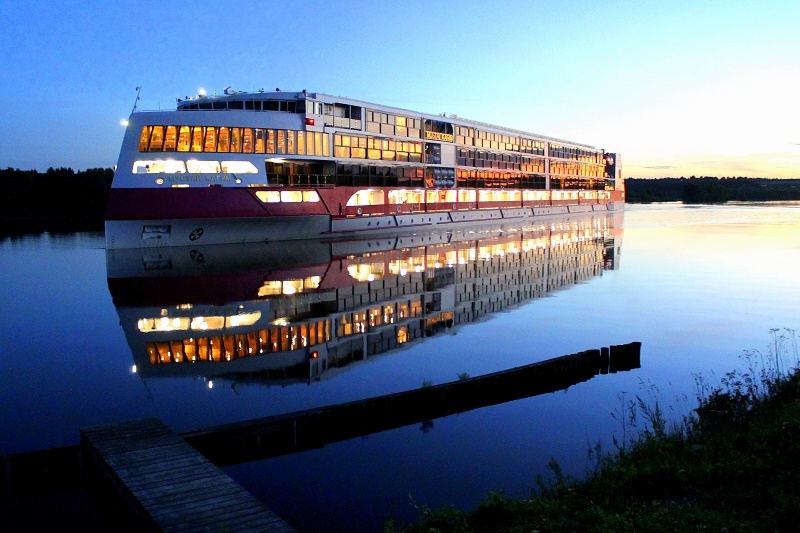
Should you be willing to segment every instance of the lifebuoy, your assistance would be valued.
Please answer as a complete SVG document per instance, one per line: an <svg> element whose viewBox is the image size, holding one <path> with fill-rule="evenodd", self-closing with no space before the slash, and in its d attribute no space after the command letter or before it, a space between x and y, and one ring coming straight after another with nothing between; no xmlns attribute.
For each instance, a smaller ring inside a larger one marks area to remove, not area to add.
<svg viewBox="0 0 800 533"><path fill-rule="evenodd" d="M357 210L357 214L360 215L364 214L363 213L362 208L359 207Z"/></svg>

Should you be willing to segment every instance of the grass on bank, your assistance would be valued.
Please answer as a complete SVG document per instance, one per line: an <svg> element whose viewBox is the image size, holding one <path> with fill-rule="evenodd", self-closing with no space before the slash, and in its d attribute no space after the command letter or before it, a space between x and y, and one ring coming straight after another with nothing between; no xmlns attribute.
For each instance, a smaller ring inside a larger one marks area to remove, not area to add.
<svg viewBox="0 0 800 533"><path fill-rule="evenodd" d="M589 451L597 459L597 467L582 481L564 476L555 460L550 462L551 479L539 478L529 500L510 499L494 493L469 514L454 508L422 509L417 523L408 526L386 523L385 533L580 531L786 531L800 527L800 371L794 330L771 330L772 344L765 355L758 351L744 352L745 369L727 373L718 386L712 386L697 376L699 406L677 424L669 425L660 407L638 398L625 406L628 425L644 420L646 427L628 442L617 442L614 454L598 453L600 449Z"/></svg>

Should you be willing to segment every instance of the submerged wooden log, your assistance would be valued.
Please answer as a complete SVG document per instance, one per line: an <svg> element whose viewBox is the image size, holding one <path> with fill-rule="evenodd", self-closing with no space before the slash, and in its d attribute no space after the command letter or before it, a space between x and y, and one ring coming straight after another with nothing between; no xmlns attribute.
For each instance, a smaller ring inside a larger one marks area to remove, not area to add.
<svg viewBox="0 0 800 533"><path fill-rule="evenodd" d="M216 464L225 465L272 457L320 447L332 443L492 405L562 390L602 373L625 371L640 367L640 341L608 348L589 350L478 377L357 401L270 417L223 425L182 435L188 442Z"/></svg>

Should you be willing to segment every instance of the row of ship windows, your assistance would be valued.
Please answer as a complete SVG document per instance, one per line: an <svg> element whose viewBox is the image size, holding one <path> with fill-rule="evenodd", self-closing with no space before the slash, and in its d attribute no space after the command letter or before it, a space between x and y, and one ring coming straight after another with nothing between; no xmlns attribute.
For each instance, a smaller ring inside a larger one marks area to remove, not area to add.
<svg viewBox="0 0 800 533"><path fill-rule="evenodd" d="M179 104L178 111L193 110L237 110L260 111L278 111L292 113L315 113L314 102L308 102L304 105L303 101L289 100L220 100L202 99L191 103ZM320 115L321 113L321 103L320 105Z"/></svg>
<svg viewBox="0 0 800 533"><path fill-rule="evenodd" d="M489 202L507 202L565 200L585 199L589 200L608 199L608 192L597 190L578 191L574 190L514 190L497 188L489 190L463 189L395 189L387 191L376 189L364 189L356 192L346 202L347 207L360 206L398 205L407 204L442 204ZM281 190L261 190L256 192L256 196L264 203L276 203L319 202L320 199L316 191Z"/></svg>
<svg viewBox="0 0 800 533"><path fill-rule="evenodd" d="M545 160L529 156L512 154L488 152L481 150L476 150L460 148L457 151L457 161L460 166L486 167L490 168L518 170L529 172L545 172Z"/></svg>
<svg viewBox="0 0 800 533"><path fill-rule="evenodd" d="M253 174L258 173L257 169L250 161L227 161L193 160L182 161L178 160L135 160L131 171L135 174L158 174L162 173L179 174L187 173L194 174L215 174L219 173L246 174Z"/></svg>
<svg viewBox="0 0 800 533"><path fill-rule="evenodd" d="M357 186L452 187L456 182L460 187L546 189L546 179L544 175L486 170L459 169L447 175L437 175L436 171L453 170L413 167L338 164L332 182L338 185ZM257 168L248 161L211 161L139 160L133 163L133 172L139 174L145 173L154 174L164 173L179 174L185 173L216 174L221 173L242 174L257 174ZM602 190L606 188L606 180L601 177L565 177L554 175L551 179L551 189L573 189ZM279 190L256 192L257 197L264 202L320 202L316 191ZM295 185L312 183L294 183L292 175L281 175L268 172L272 184ZM191 175L184 178L170 178L173 187L188 187ZM160 178L156 183L163 184L164 180Z"/></svg>
<svg viewBox="0 0 800 533"><path fill-rule="evenodd" d="M494 202L544 201L553 200L585 199L594 200L600 198L598 190L582 191L553 191L552 198L549 190L515 190L503 189L481 190L469 189L427 190L421 189L417 190L397 189L388 191L384 197L384 190L365 189L357 192L348 199L346 206L358 206L416 204ZM256 196L264 203L294 202L319 202L319 195L314 191L291 191L264 190L256 192Z"/></svg>
<svg viewBox="0 0 800 533"><path fill-rule="evenodd" d="M229 361L245 357L268 353L297 350L323 343L331 340L331 321L326 319L312 323L274 327L243 333L181 339L165 342L151 342L146 344L151 364L179 363L201 361L216 362ZM343 337L364 333L370 328L388 324L393 324L398 320L422 316L422 305L420 301L404 301L396 304L384 305L353 313L344 314L336 322L337 335Z"/></svg>
<svg viewBox="0 0 800 533"><path fill-rule="evenodd" d="M479 147L519 152L535 155L545 155L546 142L538 140L522 137L485 131L470 127L464 126L455 126L455 137L456 143Z"/></svg>
<svg viewBox="0 0 800 533"><path fill-rule="evenodd" d="M364 189L354 194L347 202L347 206L370 206L404 204L419 204L492 202L546 201L575 200L579 199L592 200L606 199L610 196L606 191L592 190L585 191L569 190L520 190L498 189L489 190L461 189L432 190L418 189L398 189L390 190L384 195L384 190L370 189Z"/></svg>
<svg viewBox="0 0 800 533"><path fill-rule="evenodd" d="M218 362L235 360L244 357L273 352L298 350L330 340L331 335L330 319L304 324L269 328L240 334L230 334L207 337L195 337L164 342L151 342L146 344L151 364L177 363L185 362L206 361Z"/></svg>
<svg viewBox="0 0 800 533"><path fill-rule="evenodd" d="M350 158L412 162L421 162L422 155L422 143L410 141L399 141L392 139L363 136L335 134L334 139L334 156L341 158Z"/></svg>
<svg viewBox="0 0 800 533"><path fill-rule="evenodd" d="M600 164L604 163L604 153L578 148L552 144L550 146L550 157L566 159L570 159L583 162Z"/></svg>
<svg viewBox="0 0 800 533"><path fill-rule="evenodd" d="M582 163L578 163L555 161L551 161L550 166L550 174L596 177L601 178L606 176L606 172L604 167L592 165L587 165Z"/></svg>
<svg viewBox="0 0 800 533"><path fill-rule="evenodd" d="M148 152L265 153L263 154L329 156L328 136L321 132L251 128L196 126L154 126L143 126L140 136L139 152ZM338 157L417 162L421 161L422 143L364 136L336 134L334 141L334 155ZM484 166L543 172L543 166L534 158L458 148L459 164L470 166ZM558 147L551 149L551 156L576 159L591 163L602 163L602 157L599 153L590 157L587 151L570 148ZM488 141L495 148L520 151L526 147L502 145L496 141ZM544 154L543 142L521 139L534 144L531 153ZM523 166L511 165L479 164L478 160L509 162L514 163L518 160ZM427 158L433 163L435 158Z"/></svg>
<svg viewBox="0 0 800 533"><path fill-rule="evenodd" d="M366 110L366 123L365 127L367 132L416 138L421 138L422 128L421 119L371 110Z"/></svg>
<svg viewBox="0 0 800 533"><path fill-rule="evenodd" d="M198 152L215 153L222 152L291 155L329 156L328 135L321 132L251 128L196 126L157 126L143 126L140 136L139 152Z"/></svg>
<svg viewBox="0 0 800 533"><path fill-rule="evenodd" d="M420 301L416 300L414 301L406 301L395 304L380 306L357 312L343 314L337 321L337 336L343 337L367 332L371 327L375 327L387 324L393 324L398 320L418 317L422 315L422 305Z"/></svg>

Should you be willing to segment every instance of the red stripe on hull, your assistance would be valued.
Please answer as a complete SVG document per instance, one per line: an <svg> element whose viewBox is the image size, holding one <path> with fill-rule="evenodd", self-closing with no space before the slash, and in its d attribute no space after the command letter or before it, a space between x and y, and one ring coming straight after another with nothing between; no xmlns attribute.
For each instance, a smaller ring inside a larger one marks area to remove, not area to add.
<svg viewBox="0 0 800 533"><path fill-rule="evenodd" d="M228 188L210 187L208 188L169 188L159 189L151 188L119 189L111 188L106 209L106 220L134 220L245 217L262 217L268 215L263 205L244 188Z"/></svg>

